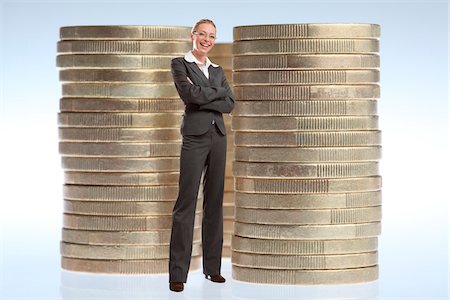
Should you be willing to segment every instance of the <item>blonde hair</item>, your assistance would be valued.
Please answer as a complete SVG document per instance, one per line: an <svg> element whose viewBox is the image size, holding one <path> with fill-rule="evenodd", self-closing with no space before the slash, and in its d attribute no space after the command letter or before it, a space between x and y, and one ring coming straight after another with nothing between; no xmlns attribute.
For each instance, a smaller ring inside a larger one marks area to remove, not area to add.
<svg viewBox="0 0 450 300"><path fill-rule="evenodd" d="M196 22L196 24L192 27L191 32L192 33L194 33L197 29L200 24L205 24L203 23L210 24L216 29L216 26L212 20L208 19L200 19L200 20Z"/></svg>

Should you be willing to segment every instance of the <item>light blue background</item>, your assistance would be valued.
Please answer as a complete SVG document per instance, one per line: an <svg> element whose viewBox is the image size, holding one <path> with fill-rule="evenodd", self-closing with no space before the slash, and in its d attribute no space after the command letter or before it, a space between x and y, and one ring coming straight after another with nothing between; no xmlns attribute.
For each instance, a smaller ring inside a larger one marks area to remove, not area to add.
<svg viewBox="0 0 450 300"><path fill-rule="evenodd" d="M63 174L58 153L57 116L61 91L56 64L56 44L59 39L59 27L73 25L174 25L191 26L198 19L206 17L214 20L218 28L218 42L232 42L232 26L255 24L298 23L375 23L381 25L381 97L379 101L380 126L383 138L383 157L381 163L381 173L383 177L383 232L379 239L380 280L366 285L327 287L286 287L245 284L231 280L229 259L223 261L223 270L229 281L223 286L212 285L202 279L200 271L191 274L184 295L185 299L204 298L252 298L267 299L280 296L305 299L339 299L376 297L380 299L448 299L449 184L449 160L448 49L449 6L447 2L356 2L246 1L144 1L129 3L118 1L72 1L26 2L2 1L0 8L1 63L0 68L1 129L0 166L1 181L0 298L78 299L97 296L163 299L170 298L166 276L82 276L76 273L60 271L59 243L62 218L62 194Z"/></svg>

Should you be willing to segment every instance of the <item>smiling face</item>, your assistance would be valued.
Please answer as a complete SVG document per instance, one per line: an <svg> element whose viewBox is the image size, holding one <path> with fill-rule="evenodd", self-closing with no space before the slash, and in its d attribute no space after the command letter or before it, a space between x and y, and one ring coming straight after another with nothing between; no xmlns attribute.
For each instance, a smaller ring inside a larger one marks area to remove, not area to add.
<svg viewBox="0 0 450 300"><path fill-rule="evenodd" d="M202 23L197 26L197 29L191 34L191 38L193 42L193 51L200 56L206 56L209 51L211 50L215 43L216 31L215 27L211 24L207 23Z"/></svg>

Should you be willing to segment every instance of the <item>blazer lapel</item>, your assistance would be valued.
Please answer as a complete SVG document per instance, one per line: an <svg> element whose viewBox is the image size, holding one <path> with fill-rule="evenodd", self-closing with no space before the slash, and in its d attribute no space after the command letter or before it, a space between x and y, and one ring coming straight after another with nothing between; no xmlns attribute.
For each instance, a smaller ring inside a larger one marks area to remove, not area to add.
<svg viewBox="0 0 450 300"><path fill-rule="evenodd" d="M187 64L198 76L203 82L206 86L210 86L210 81L208 79L200 69L194 62L190 63L191 62L187 62ZM210 73L210 77L211 79L211 75ZM209 70L210 72L210 69Z"/></svg>

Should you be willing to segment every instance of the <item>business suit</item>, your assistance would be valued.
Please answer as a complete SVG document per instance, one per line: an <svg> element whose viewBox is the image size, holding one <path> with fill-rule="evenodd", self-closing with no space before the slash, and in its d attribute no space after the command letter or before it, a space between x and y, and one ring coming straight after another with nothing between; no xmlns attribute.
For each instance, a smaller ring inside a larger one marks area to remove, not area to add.
<svg viewBox="0 0 450 300"><path fill-rule="evenodd" d="M171 68L174 82L181 99L186 106L180 131L183 137L180 162L179 193L173 211L172 229L170 245L169 282L186 282L191 259L195 210L201 175L204 170L204 192L202 230L203 262L203 273L209 275L220 274L223 239L223 197L226 157L226 130L223 119L222 114L231 112L234 107L234 97L225 77L223 70L220 66L209 65L209 80L194 62L189 62L183 57L172 59Z"/></svg>

